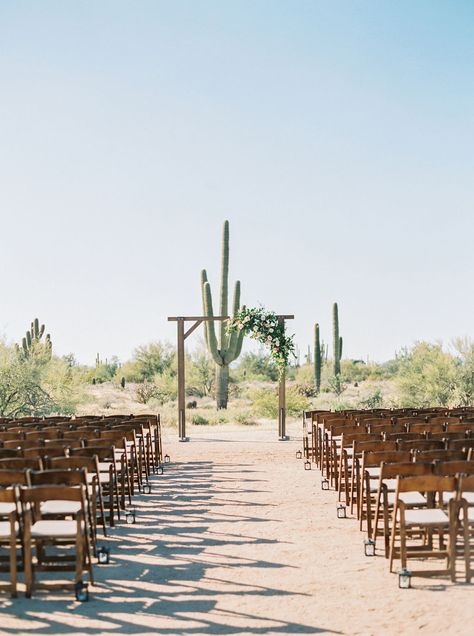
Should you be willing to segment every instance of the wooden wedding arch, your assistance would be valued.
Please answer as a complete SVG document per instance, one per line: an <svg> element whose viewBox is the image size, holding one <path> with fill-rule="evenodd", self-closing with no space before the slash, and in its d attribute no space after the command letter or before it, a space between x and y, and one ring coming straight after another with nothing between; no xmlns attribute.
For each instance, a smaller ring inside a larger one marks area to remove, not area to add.
<svg viewBox="0 0 474 636"><path fill-rule="evenodd" d="M185 352L184 345L186 338L192 334L203 322L210 321L221 321L228 320L229 316L177 316L173 317L168 317L168 321L172 321L177 323L177 352L178 374L178 435L181 442L190 441L186 434L186 408L185 385ZM285 373L283 373L279 382L278 436L280 441L285 441L289 439L286 433L286 382ZM282 324L287 320L294 319L294 315L277 315L278 321ZM194 322L194 324L185 331L185 322Z"/></svg>

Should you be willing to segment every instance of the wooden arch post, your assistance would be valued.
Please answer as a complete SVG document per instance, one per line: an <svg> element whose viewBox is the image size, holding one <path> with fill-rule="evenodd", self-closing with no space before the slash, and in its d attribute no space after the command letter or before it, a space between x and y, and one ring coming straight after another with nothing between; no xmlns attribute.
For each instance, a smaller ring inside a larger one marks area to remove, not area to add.
<svg viewBox="0 0 474 636"><path fill-rule="evenodd" d="M185 442L190 440L186 435L186 417L185 378L185 354L184 343L187 337L204 321L220 321L227 320L229 316L192 316L188 317L168 317L168 321L177 321L177 353L178 375L178 427L179 441ZM185 322L195 322L190 328L185 331Z"/></svg>
<svg viewBox="0 0 474 636"><path fill-rule="evenodd" d="M203 322L208 321L219 321L228 320L230 316L195 316L185 317L180 316L176 317L168 317L168 321L172 321L177 322L177 353L178 375L178 431L179 441L185 442L190 440L186 435L186 408L185 385L185 351L184 344L187 337L192 334L197 327ZM283 373L279 383L279 397L278 422L279 440L284 441L289 439L286 433L286 382L285 373ZM276 315L281 325L287 319L293 319L294 315ZM185 331L185 322L195 322L192 326Z"/></svg>

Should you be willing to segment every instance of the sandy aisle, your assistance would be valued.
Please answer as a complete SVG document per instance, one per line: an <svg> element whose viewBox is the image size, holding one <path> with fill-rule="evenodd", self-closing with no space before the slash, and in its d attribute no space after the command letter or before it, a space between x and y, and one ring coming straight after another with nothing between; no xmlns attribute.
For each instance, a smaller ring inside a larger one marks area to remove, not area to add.
<svg viewBox="0 0 474 636"><path fill-rule="evenodd" d="M29 601L21 594L13 603L2 595L0 634L240 634L335 633L352 635L409 634L474 634L474 586L418 579L414 590L398 590L396 576L389 574L385 558L368 559L363 556L362 538L353 519L337 520L335 493L321 491L318 471L304 471L302 464L294 459L298 442L277 443L273 432L246 431L230 433L214 429L186 444L178 444L172 435L165 446L173 459L164 476L153 478L153 493L137 503L138 523L134 526L120 526L108 541L114 555L111 566L95 569L98 581L89 603L77 604L64 595L38 593Z"/></svg>

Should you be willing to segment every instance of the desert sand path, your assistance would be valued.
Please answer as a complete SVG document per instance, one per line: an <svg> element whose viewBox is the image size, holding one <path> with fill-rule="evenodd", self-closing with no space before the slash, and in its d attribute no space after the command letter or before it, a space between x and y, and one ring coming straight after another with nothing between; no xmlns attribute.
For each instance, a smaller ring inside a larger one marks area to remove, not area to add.
<svg viewBox="0 0 474 636"><path fill-rule="evenodd" d="M137 525L118 527L108 542L112 550L112 565L96 569L97 581L89 603L73 603L69 596L38 593L29 601L22 594L13 603L3 595L0 608L0 634L163 634L167 635L234 634L434 634L474 634L474 597L473 586L418 580L416 590L398 591L396 575L390 575L384 558L369 559L363 556L361 536L353 519L337 520L334 492L321 491L318 471L304 471L302 463L295 460L296 441L276 442L274 432L250 431L225 433L215 430L194 438L190 444L179 444L170 436L166 448L173 460L163 476L153 478L153 493L137 501Z"/></svg>

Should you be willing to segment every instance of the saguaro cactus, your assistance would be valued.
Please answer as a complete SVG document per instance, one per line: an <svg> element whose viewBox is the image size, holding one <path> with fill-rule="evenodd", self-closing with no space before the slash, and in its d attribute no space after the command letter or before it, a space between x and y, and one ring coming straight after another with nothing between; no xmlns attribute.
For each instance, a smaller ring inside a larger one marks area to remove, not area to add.
<svg viewBox="0 0 474 636"><path fill-rule="evenodd" d="M39 345L42 345L42 351L47 357L51 357L52 353L52 344L50 334L46 334L43 343L41 340L45 331L45 324L40 325L37 317L31 323L31 328L26 333L25 337L22 338L21 349L17 344L17 351L25 358L29 358L36 353L39 353Z"/></svg>
<svg viewBox="0 0 474 636"><path fill-rule="evenodd" d="M216 365L216 404L218 409L227 408L228 396L229 366L240 354L243 340L243 333L227 333L225 321L221 321L219 327L219 337L216 336L215 321L205 321L205 337L206 343ZM228 282L229 260L229 222L225 220L223 229L222 248L221 283L220 294L220 316L228 316ZM214 316L211 288L207 278L206 270L202 270L201 277L203 308L203 314L210 317ZM233 303L233 315L240 309L240 281L236 281L235 285Z"/></svg>
<svg viewBox="0 0 474 636"><path fill-rule="evenodd" d="M316 391L319 395L321 384L321 374L323 353L323 349L320 340L320 331L319 324L315 322L314 331L314 371L315 385Z"/></svg>
<svg viewBox="0 0 474 636"><path fill-rule="evenodd" d="M334 364L334 374L335 378L339 377L341 370L340 361L341 363L343 339L339 334L339 326L338 307L337 303L333 303L333 342Z"/></svg>

